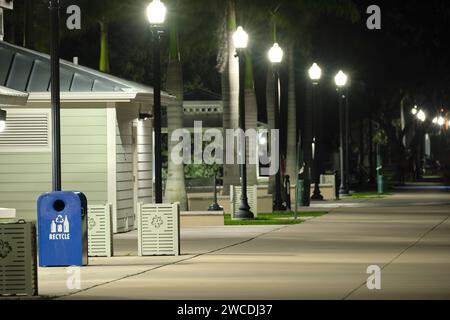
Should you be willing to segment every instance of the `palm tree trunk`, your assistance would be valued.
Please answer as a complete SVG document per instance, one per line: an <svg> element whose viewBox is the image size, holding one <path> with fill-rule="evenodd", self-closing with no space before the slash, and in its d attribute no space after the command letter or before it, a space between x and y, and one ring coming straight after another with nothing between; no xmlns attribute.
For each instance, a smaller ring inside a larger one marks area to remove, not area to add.
<svg viewBox="0 0 450 320"><path fill-rule="evenodd" d="M266 100L267 116L267 120L268 130L274 129L275 125L275 111L274 113L275 106L275 102L274 81L274 77L272 69L269 69L267 74L266 89ZM275 186L275 175L269 176L268 194L273 194ZM271 141L270 134L268 141Z"/></svg>
<svg viewBox="0 0 450 320"><path fill-rule="evenodd" d="M108 29L107 24L103 21L99 21L100 27L100 53L99 70L102 72L109 73L110 71L109 50L108 33Z"/></svg>
<svg viewBox="0 0 450 320"><path fill-rule="evenodd" d="M246 129L252 129L257 130L258 123L257 122L257 118L258 113L256 95L254 86L253 67L252 57L250 52L247 52L246 57L246 73L245 80L246 78L245 89L245 100L246 124ZM247 182L249 186L253 186L257 184L257 165L253 164L257 156L257 149L256 144L246 143L246 150L247 154L246 158L247 170ZM258 143L258 140L255 140L254 143Z"/></svg>
<svg viewBox="0 0 450 320"><path fill-rule="evenodd" d="M297 140L298 136L297 123L297 109L295 87L295 75L294 52L292 45L288 50L287 58L289 83L288 86L288 99L287 122L287 144L286 175L290 176L291 185L296 185L298 177L296 170L297 162Z"/></svg>
<svg viewBox="0 0 450 320"><path fill-rule="evenodd" d="M170 42L170 56L167 73L166 89L168 93L173 95L177 98L170 103L167 108L168 142L169 147L168 153L169 157L168 162L168 171L165 194L165 202L170 203L179 202L181 211L188 211L188 203L185 183L184 164L177 164L172 161L170 156L173 149L179 142L172 142L170 138L172 134L175 130L183 128L183 83L182 66L179 52L178 37L178 33L176 23L174 22L171 29Z"/></svg>
<svg viewBox="0 0 450 320"><path fill-rule="evenodd" d="M227 8L227 39L228 61L222 76L223 117L223 121L224 129L238 129L239 113L239 63L235 56L235 52L236 52L233 41L233 34L237 28L236 21L236 17L235 0L229 0ZM239 166L236 164L224 164L223 191L223 195L229 195L231 185L240 185L240 179ZM225 145L225 153L232 152L236 155L235 150L227 150Z"/></svg>
<svg viewBox="0 0 450 320"><path fill-rule="evenodd" d="M253 89L246 89L245 93L246 107L246 126L247 130L252 129L257 130L257 104L255 90ZM254 162L257 156L257 150L256 145L251 144L247 142L247 155L246 159L247 167L247 178L248 186L253 186L257 184L257 166ZM259 141L256 139L256 143Z"/></svg>
<svg viewBox="0 0 450 320"><path fill-rule="evenodd" d="M33 49L32 34L33 27L32 24L32 9L31 0L25 0L24 3L24 22L23 43L23 47L31 49Z"/></svg>

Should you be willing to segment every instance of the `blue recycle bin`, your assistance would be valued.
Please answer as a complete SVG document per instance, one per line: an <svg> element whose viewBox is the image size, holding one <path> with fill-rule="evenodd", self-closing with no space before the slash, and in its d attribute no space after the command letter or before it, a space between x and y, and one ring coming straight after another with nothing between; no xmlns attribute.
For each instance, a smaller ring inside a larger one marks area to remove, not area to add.
<svg viewBox="0 0 450 320"><path fill-rule="evenodd" d="M52 267L83 266L88 264L88 247L87 224L87 200L84 194L80 192L74 192L63 191L42 194L39 198L37 203L38 217L38 235L39 267Z"/></svg>

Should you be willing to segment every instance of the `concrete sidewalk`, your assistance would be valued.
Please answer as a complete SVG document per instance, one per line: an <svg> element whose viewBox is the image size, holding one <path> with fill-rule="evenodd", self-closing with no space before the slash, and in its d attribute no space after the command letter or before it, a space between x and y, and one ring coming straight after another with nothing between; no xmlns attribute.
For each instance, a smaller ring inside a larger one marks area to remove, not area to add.
<svg viewBox="0 0 450 320"><path fill-rule="evenodd" d="M142 258L134 257L133 234L121 235L116 242L116 248L121 256L110 259L92 259L93 265L82 269L82 289L71 291L66 288L67 270L63 268L40 270L40 294L68 299L450 299L450 205L450 195L446 193L419 194L404 193L386 199L365 201L366 205L348 206L333 209L331 214L292 226L246 227L225 227L182 230L182 250L184 255L180 257L154 257ZM366 288L367 268L370 264L382 267L382 291L371 291Z"/></svg>

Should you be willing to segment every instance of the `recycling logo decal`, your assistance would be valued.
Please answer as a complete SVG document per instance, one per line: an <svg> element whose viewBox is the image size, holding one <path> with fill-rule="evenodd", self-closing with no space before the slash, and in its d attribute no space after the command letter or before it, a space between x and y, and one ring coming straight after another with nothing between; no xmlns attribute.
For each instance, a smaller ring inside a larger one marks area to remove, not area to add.
<svg viewBox="0 0 450 320"><path fill-rule="evenodd" d="M0 258L4 259L12 252L12 248L8 242L0 240Z"/></svg>
<svg viewBox="0 0 450 320"><path fill-rule="evenodd" d="M155 215L152 219L151 224L153 226L157 229L160 229L161 227L164 223L163 219L159 216Z"/></svg>
<svg viewBox="0 0 450 320"><path fill-rule="evenodd" d="M96 222L94 218L89 218L88 225L89 230L91 230L95 228L96 224Z"/></svg>

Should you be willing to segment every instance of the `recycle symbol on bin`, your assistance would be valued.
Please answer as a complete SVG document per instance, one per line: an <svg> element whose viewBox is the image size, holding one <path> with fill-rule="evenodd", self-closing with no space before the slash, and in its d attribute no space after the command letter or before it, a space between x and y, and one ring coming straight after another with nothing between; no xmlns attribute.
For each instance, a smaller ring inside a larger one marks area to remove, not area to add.
<svg viewBox="0 0 450 320"><path fill-rule="evenodd" d="M4 259L5 258L12 252L12 248L8 242L0 240L0 258Z"/></svg>
<svg viewBox="0 0 450 320"><path fill-rule="evenodd" d="M152 218L151 225L152 225L156 228L159 229L164 223L163 219L159 216L156 216L156 215Z"/></svg>
<svg viewBox="0 0 450 320"><path fill-rule="evenodd" d="M89 217L88 226L89 230L91 230L95 228L96 224L96 223L95 219L91 217L90 219Z"/></svg>

